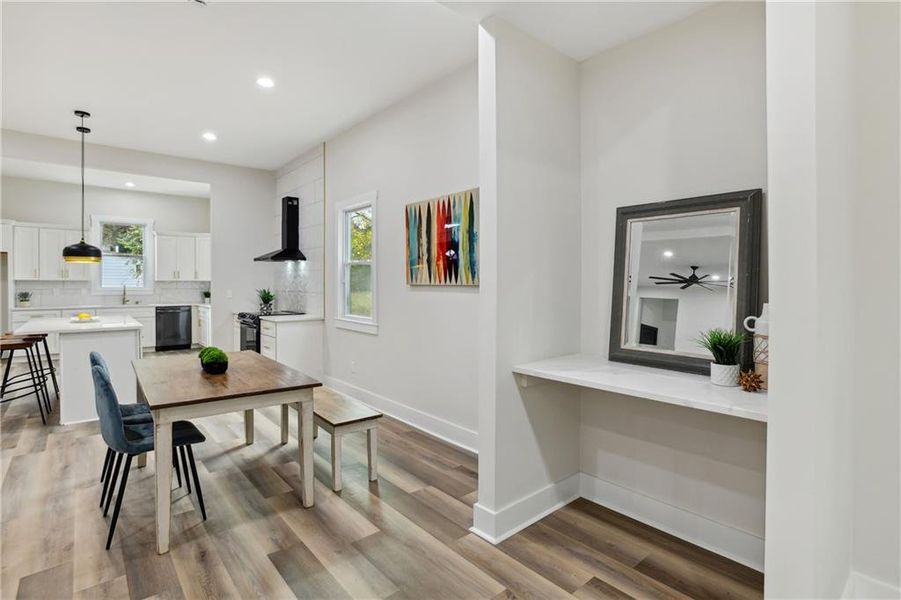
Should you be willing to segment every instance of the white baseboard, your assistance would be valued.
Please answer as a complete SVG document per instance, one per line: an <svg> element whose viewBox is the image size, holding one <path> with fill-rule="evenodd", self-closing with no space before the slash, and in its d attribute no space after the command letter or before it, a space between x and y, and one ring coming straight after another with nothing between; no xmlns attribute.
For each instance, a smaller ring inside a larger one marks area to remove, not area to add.
<svg viewBox="0 0 901 600"><path fill-rule="evenodd" d="M473 453L477 453L478 439L478 433L378 394L369 391L337 378L326 375L322 378L324 383L337 391L357 399L396 419L411 425L451 444Z"/></svg>
<svg viewBox="0 0 901 600"><path fill-rule="evenodd" d="M473 526L470 530L493 544L500 542L579 497L580 481L580 474L577 473L565 479L549 485L496 511L492 511L477 502L474 506Z"/></svg>
<svg viewBox="0 0 901 600"><path fill-rule="evenodd" d="M867 600L876 599L896 599L901 598L901 588L892 585L886 582L879 580L856 571L850 571L842 596L845 599Z"/></svg>
<svg viewBox="0 0 901 600"><path fill-rule="evenodd" d="M604 480L582 473L580 495L584 498L632 518L757 570L764 571L764 539L744 531L721 523Z"/></svg>

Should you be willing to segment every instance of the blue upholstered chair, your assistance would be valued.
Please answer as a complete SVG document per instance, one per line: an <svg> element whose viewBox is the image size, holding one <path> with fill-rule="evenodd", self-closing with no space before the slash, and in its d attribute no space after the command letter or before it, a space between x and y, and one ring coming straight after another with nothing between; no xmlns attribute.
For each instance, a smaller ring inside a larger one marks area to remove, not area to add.
<svg viewBox="0 0 901 600"><path fill-rule="evenodd" d="M133 456L145 453L154 449L153 424L149 423L127 425L121 412L118 400L107 370L99 363L91 367L95 393L95 404L99 418L102 438L114 455L115 466L106 475L107 479L104 488L105 501L101 498L105 517L108 511L122 462L122 456L126 457L121 483L119 489L109 530L106 548L109 549L117 522ZM205 437L194 425L187 421L178 421L173 424L173 447L181 452L185 476L187 480L190 466L203 519L206 520L206 513L192 449L193 444L205 441Z"/></svg>
<svg viewBox="0 0 901 600"><path fill-rule="evenodd" d="M124 424L129 425L143 423L152 423L152 416L148 405L140 403L132 404L120 404L119 409L122 415ZM108 447L101 473L100 480L102 484L106 481L112 466L113 450ZM99 366L109 375L110 371L108 365L102 355L96 351L92 351L89 356L91 366ZM104 485L101 500L106 494L108 486ZM181 483L181 479L179 474L179 486Z"/></svg>

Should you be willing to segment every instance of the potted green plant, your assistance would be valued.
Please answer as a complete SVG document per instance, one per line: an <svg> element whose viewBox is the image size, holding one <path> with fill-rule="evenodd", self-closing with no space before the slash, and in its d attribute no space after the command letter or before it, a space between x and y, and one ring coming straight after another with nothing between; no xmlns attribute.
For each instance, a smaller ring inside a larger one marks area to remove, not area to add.
<svg viewBox="0 0 901 600"><path fill-rule="evenodd" d="M26 307L30 306L30 304L32 293L28 291L22 291L17 293L17 298L19 307Z"/></svg>
<svg viewBox="0 0 901 600"><path fill-rule="evenodd" d="M273 302L275 298L274 294L267 288L257 290L260 305L259 306L261 315L268 315L272 313L273 306Z"/></svg>
<svg viewBox="0 0 901 600"><path fill-rule="evenodd" d="M207 290L202 292L203 302L206 304L210 304L211 292Z"/></svg>
<svg viewBox="0 0 901 600"><path fill-rule="evenodd" d="M216 347L210 346L201 350L198 356L204 371L210 374L216 375L221 374L226 372L228 368L228 355L223 351Z"/></svg>
<svg viewBox="0 0 901 600"><path fill-rule="evenodd" d="M747 339L746 334L718 328L714 328L702 333L697 342L699 346L709 351L714 359L710 366L710 374L711 384L722 386L738 386L742 350Z"/></svg>

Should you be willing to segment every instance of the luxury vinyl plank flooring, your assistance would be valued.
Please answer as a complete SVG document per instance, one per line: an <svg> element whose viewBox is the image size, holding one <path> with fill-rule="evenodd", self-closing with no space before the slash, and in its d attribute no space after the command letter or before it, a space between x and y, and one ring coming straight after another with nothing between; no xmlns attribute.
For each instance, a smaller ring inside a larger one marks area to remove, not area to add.
<svg viewBox="0 0 901 600"><path fill-rule="evenodd" d="M344 491L335 493L330 490L329 437L324 430L314 444L315 508L303 509L297 496L300 488L296 439L281 447L277 409L260 410L256 418L256 444L244 446L241 413L197 420L208 441L194 448L209 518L201 520L195 496L182 488L173 490L172 551L160 557L155 551L154 524L153 459L145 469L133 469L112 549L104 550L108 522L98 508L100 491L99 472L106 451L95 423L64 427L54 423L43 426L31 398L0 405L0 501L0 595L4 598L124 598L143 600L154 598L359 598L383 600L529 598L761 598L763 575L585 500L576 501L495 547L469 532L477 489L477 458L388 416L380 421L380 481L367 481L365 435L348 435L344 441Z"/></svg>

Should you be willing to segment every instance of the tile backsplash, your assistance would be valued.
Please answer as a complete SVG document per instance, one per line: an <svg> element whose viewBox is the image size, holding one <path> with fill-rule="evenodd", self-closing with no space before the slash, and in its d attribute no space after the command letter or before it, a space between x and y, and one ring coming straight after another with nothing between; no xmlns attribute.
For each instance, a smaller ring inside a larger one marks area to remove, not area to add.
<svg viewBox="0 0 901 600"><path fill-rule="evenodd" d="M55 306L101 305L121 305L121 292L114 295L96 295L92 293L90 282L78 281L15 281L15 292L28 291L32 293L30 307L35 308ZM156 282L153 294L128 293L129 297L133 303L137 301L141 304L177 303L199 303L203 301L202 292L210 289L209 282Z"/></svg>

